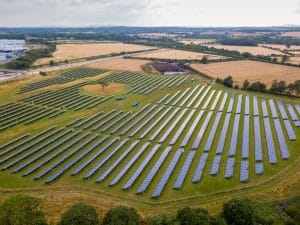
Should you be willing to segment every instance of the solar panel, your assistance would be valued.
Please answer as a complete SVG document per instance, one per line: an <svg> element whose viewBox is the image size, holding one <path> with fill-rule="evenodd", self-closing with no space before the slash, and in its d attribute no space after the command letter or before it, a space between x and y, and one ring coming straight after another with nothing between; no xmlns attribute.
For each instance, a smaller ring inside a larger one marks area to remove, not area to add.
<svg viewBox="0 0 300 225"><path fill-rule="evenodd" d="M125 158L136 146L139 142L139 140L136 140L124 151L122 153L105 171L97 178L96 182L100 182L102 181L116 168ZM137 157L142 153L141 151L137 153Z"/></svg>
<svg viewBox="0 0 300 225"><path fill-rule="evenodd" d="M298 115L300 115L300 105L298 104L296 104L295 106L296 112L297 110Z"/></svg>
<svg viewBox="0 0 300 225"><path fill-rule="evenodd" d="M158 108L154 113L150 114L150 116L143 122L130 133L129 137L133 137L136 134L151 121L154 117L160 113L163 108L164 110L164 106L162 106Z"/></svg>
<svg viewBox="0 0 300 225"><path fill-rule="evenodd" d="M137 190L137 193L141 193L145 192L147 188L160 168L163 163L167 157L172 148L171 146L168 146L161 155L155 164L152 168L151 170L147 175L143 182L139 187Z"/></svg>
<svg viewBox="0 0 300 225"><path fill-rule="evenodd" d="M172 111L171 116L170 114L167 118L159 128L157 128L153 134L149 139L149 141L153 141L161 132L169 123L175 116L180 109L179 107L177 108L176 109Z"/></svg>
<svg viewBox="0 0 300 225"><path fill-rule="evenodd" d="M180 101L186 94L191 88L187 88L181 95L176 98L176 99L172 104L173 106L179 103Z"/></svg>
<svg viewBox="0 0 300 225"><path fill-rule="evenodd" d="M211 111L209 111L206 118L205 119L199 132L192 146L192 149L196 149L198 148L201 141L204 135L208 125L211 119L213 112Z"/></svg>
<svg viewBox="0 0 300 225"><path fill-rule="evenodd" d="M196 169L193 177L192 180L193 183L197 183L200 182L205 166L208 156L208 153L202 153Z"/></svg>
<svg viewBox="0 0 300 225"><path fill-rule="evenodd" d="M221 133L217 147L216 152L217 153L222 153L224 148L225 142L227 135L228 128L229 126L229 122L231 117L231 113L227 113L224 121Z"/></svg>
<svg viewBox="0 0 300 225"><path fill-rule="evenodd" d="M283 120L288 120L288 117L284 106L281 100L277 100L277 102L281 116Z"/></svg>
<svg viewBox="0 0 300 225"><path fill-rule="evenodd" d="M177 130L175 134L169 143L169 145L174 145L182 133L185 128L188 124L193 116L196 110L197 109L192 109L186 118L181 125Z"/></svg>
<svg viewBox="0 0 300 225"><path fill-rule="evenodd" d="M165 103L165 105L171 104L170 103L171 101L176 98L176 96L180 93L182 92L180 91L178 91L170 97Z"/></svg>
<svg viewBox="0 0 300 225"><path fill-rule="evenodd" d="M236 153L237 142L239 133L239 128L240 114L236 114L234 120L233 128L232 133L230 145L229 151L228 155L230 156L234 156Z"/></svg>
<svg viewBox="0 0 300 225"><path fill-rule="evenodd" d="M288 159L289 157L289 153L285 139L282 129L279 119L273 119L275 126L275 130L277 135L277 139L279 144L280 149L282 158L284 159Z"/></svg>
<svg viewBox="0 0 300 225"><path fill-rule="evenodd" d="M248 181L249 177L249 164L248 160L243 160L242 162L241 160L240 175L240 180L241 182L245 182Z"/></svg>
<svg viewBox="0 0 300 225"><path fill-rule="evenodd" d="M263 98L261 102L263 115L264 119L266 117L268 117L268 112L265 100Z"/></svg>
<svg viewBox="0 0 300 225"><path fill-rule="evenodd" d="M143 144L143 145L139 150L130 160L122 169L113 179L110 183L109 185L112 186L118 183L120 180L125 174L132 166L142 154L147 148L150 144L150 142L147 142Z"/></svg>
<svg viewBox="0 0 300 225"><path fill-rule="evenodd" d="M279 117L278 116L274 102L274 100L273 99L269 99L269 102L272 116L274 119Z"/></svg>
<svg viewBox="0 0 300 225"><path fill-rule="evenodd" d="M204 113L204 110L200 110L197 116L194 120L187 133L182 142L180 146L183 147L185 147L188 143L196 128L199 123L199 122L202 117Z"/></svg>
<svg viewBox="0 0 300 225"><path fill-rule="evenodd" d="M264 118L265 136L267 144L268 154L268 159L269 163L273 164L277 163L277 158L276 156L274 142L272 133L269 118L267 117L265 118Z"/></svg>
<svg viewBox="0 0 300 225"><path fill-rule="evenodd" d="M139 139L143 139L157 124L163 120L163 119L167 114L173 107L171 106L172 107L167 107L164 111L157 119L147 126L146 125L147 129L139 136Z"/></svg>
<svg viewBox="0 0 300 225"><path fill-rule="evenodd" d="M256 163L255 166L255 174L263 174L264 168L263 163Z"/></svg>
<svg viewBox="0 0 300 225"><path fill-rule="evenodd" d="M215 139L215 135L219 124L220 123L220 119L222 115L222 112L218 112L217 114L211 130L208 138L205 145L204 150L205 151L209 151L211 148L212 144Z"/></svg>
<svg viewBox="0 0 300 225"><path fill-rule="evenodd" d="M201 86L201 87L196 94L188 104L186 107L188 107L188 108L192 106L203 90L205 86Z"/></svg>
<svg viewBox="0 0 300 225"><path fill-rule="evenodd" d="M286 104L288 111L293 121L298 121L298 117L295 112L292 105L290 104Z"/></svg>
<svg viewBox="0 0 300 225"><path fill-rule="evenodd" d="M198 88L200 85L197 85L187 96L180 104L179 106L181 107L185 105L186 103L195 92Z"/></svg>
<svg viewBox="0 0 300 225"><path fill-rule="evenodd" d="M182 155L184 151L183 149L178 149L175 154L172 160L168 166L166 170L160 180L153 192L151 197L154 198L156 198L160 196L168 181L178 162Z"/></svg>
<svg viewBox="0 0 300 225"><path fill-rule="evenodd" d="M217 175L218 173L221 161L221 155L216 155L214 158L211 168L210 173L210 175Z"/></svg>
<svg viewBox="0 0 300 225"><path fill-rule="evenodd" d="M293 129L291 124L289 120L283 120L288 136L289 140L293 141L296 140L296 136Z"/></svg>
<svg viewBox="0 0 300 225"><path fill-rule="evenodd" d="M233 176L234 169L235 159L233 158L228 158L227 161L225 172L225 178L229 179L230 178Z"/></svg>
<svg viewBox="0 0 300 225"><path fill-rule="evenodd" d="M158 150L160 146L160 144L156 144L152 149L149 154L148 154L144 160L140 165L129 179L125 185L124 184L123 189L129 189L140 175L144 169L148 164Z"/></svg>
<svg viewBox="0 0 300 225"><path fill-rule="evenodd" d="M242 158L248 158L249 156L249 128L250 130L249 121L249 115L245 115L244 118L243 136L242 149Z"/></svg>
<svg viewBox="0 0 300 225"><path fill-rule="evenodd" d="M211 100L214 95L216 91L217 90L212 90L212 91L209 96L206 100L206 101L202 107L203 110L207 109L208 106L211 101Z"/></svg>
<svg viewBox="0 0 300 225"><path fill-rule="evenodd" d="M163 135L160 139L159 142L160 143L164 142L167 138L169 135L173 130L176 126L187 111L187 109L183 109L183 110L176 119L171 125L168 129Z"/></svg>
<svg viewBox="0 0 300 225"><path fill-rule="evenodd" d="M161 104L163 102L169 97L172 95L170 94L168 94L166 95L160 99L157 103L157 104Z"/></svg>
<svg viewBox="0 0 300 225"><path fill-rule="evenodd" d="M228 93L225 93L223 97L220 105L218 111L221 112L223 111L228 97Z"/></svg>
<svg viewBox="0 0 300 225"><path fill-rule="evenodd" d="M232 93L231 97L230 98L227 110L227 113L231 113L233 109L233 106L235 98L235 93Z"/></svg>
<svg viewBox="0 0 300 225"><path fill-rule="evenodd" d="M208 86L199 99L195 105L194 108L199 108L200 105L203 101L209 91L210 91L211 87L212 86Z"/></svg>
<svg viewBox="0 0 300 225"><path fill-rule="evenodd" d="M250 102L248 94L245 98L245 110L244 114L247 115L249 115L250 111Z"/></svg>
<svg viewBox="0 0 300 225"><path fill-rule="evenodd" d="M181 169L173 186L173 189L180 189L182 186L188 172L190 168L192 162L195 156L196 152L197 151L190 151L184 163L184 164Z"/></svg>
<svg viewBox="0 0 300 225"><path fill-rule="evenodd" d="M254 116L258 116L259 114L258 105L258 101L256 96L253 96L253 114Z"/></svg>
<svg viewBox="0 0 300 225"><path fill-rule="evenodd" d="M257 117L254 117L254 140L255 156L255 160L257 161L261 161L263 160L262 149L261 136L260 119L257 115Z"/></svg>
<svg viewBox="0 0 300 225"><path fill-rule="evenodd" d="M211 111L215 110L216 107L218 103L222 93L222 91L218 91L218 92L213 103L210 108Z"/></svg>
<svg viewBox="0 0 300 225"><path fill-rule="evenodd" d="M239 114L241 113L242 100L242 96L243 96L241 93L239 96L238 94L238 99L236 109L236 113Z"/></svg>
<svg viewBox="0 0 300 225"><path fill-rule="evenodd" d="M123 140L122 140L118 146L116 147L111 151L102 159L90 170L82 177L85 179L90 178L92 175L98 171L100 167L101 167L114 155L122 148L129 139L128 138ZM100 152L101 154L104 150L102 149L107 149L119 138L114 138L116 139L111 140L108 144L101 149ZM94 157L93 157L86 162L88 163L92 162L89 160L94 160ZM84 165L86 166L85 163Z"/></svg>

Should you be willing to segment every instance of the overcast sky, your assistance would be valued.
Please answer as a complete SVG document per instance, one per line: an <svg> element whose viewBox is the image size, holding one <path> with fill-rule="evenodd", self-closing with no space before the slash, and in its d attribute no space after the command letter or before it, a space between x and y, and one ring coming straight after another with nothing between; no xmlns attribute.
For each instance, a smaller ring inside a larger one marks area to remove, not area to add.
<svg viewBox="0 0 300 225"><path fill-rule="evenodd" d="M261 26L295 24L300 25L300 0L193 0L0 0L0 26L70 26L111 25L142 26Z"/></svg>

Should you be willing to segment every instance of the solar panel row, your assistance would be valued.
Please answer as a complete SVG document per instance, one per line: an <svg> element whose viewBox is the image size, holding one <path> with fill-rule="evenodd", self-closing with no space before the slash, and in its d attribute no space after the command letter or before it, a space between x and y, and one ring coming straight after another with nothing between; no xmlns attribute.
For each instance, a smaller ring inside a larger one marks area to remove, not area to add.
<svg viewBox="0 0 300 225"><path fill-rule="evenodd" d="M227 161L225 172L225 178L229 179L230 178L233 176L234 169L235 159L233 158L228 158Z"/></svg>
<svg viewBox="0 0 300 225"><path fill-rule="evenodd" d="M228 155L230 156L234 156L236 154L237 140L238 140L239 128L240 114L236 114L234 120L233 128L231 138L230 146Z"/></svg>
<svg viewBox="0 0 300 225"><path fill-rule="evenodd" d="M199 132L192 146L192 149L196 149L198 148L203 137L210 121L213 113L212 111L209 111L206 118L205 119Z"/></svg>
<svg viewBox="0 0 300 225"><path fill-rule="evenodd" d="M216 94L215 99L210 108L211 111L215 110L216 107L218 103L222 93L222 91L218 91L217 96Z"/></svg>
<svg viewBox="0 0 300 225"><path fill-rule="evenodd" d="M210 173L210 175L217 175L218 173L221 161L221 155L216 155L214 158L211 168Z"/></svg>
<svg viewBox="0 0 300 225"><path fill-rule="evenodd" d="M245 115L244 118L243 136L242 149L242 158L248 158L249 156L249 131L250 127L249 120L249 115Z"/></svg>
<svg viewBox="0 0 300 225"><path fill-rule="evenodd" d="M197 183L200 182L202 176L206 163L208 157L208 153L202 153L199 161L195 172L193 176L192 181L193 183Z"/></svg>
<svg viewBox="0 0 300 225"><path fill-rule="evenodd" d="M209 151L211 148L212 144L215 139L215 136L218 126L219 125L222 114L222 112L218 112L216 116L215 120L212 127L208 138L205 145L204 150L205 151Z"/></svg>
<svg viewBox="0 0 300 225"><path fill-rule="evenodd" d="M226 136L227 138L227 133L229 125L229 122L231 117L231 113L227 113L225 118L224 121L221 133L217 147L216 152L217 153L222 153L224 148L225 142Z"/></svg>
<svg viewBox="0 0 300 225"><path fill-rule="evenodd" d="M249 164L248 160L243 160L242 162L241 160L240 175L240 180L241 182L245 182L248 181L249 177Z"/></svg>
<svg viewBox="0 0 300 225"><path fill-rule="evenodd" d="M218 111L221 112L223 111L228 97L228 93L225 93L223 97L220 105Z"/></svg>

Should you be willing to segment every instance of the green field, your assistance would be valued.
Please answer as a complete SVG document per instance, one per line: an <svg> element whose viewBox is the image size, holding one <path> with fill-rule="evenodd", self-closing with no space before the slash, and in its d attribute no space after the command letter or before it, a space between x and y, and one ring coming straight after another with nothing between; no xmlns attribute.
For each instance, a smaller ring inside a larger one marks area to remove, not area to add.
<svg viewBox="0 0 300 225"><path fill-rule="evenodd" d="M48 109L64 111L52 119L47 115L28 124L21 122L4 129L0 133L1 137L0 146L26 133L30 133L28 139L54 125L56 130L64 128L50 138L58 138L55 142L45 145L50 137L40 142L32 141L8 151L12 146L17 145L20 141L0 149L1 169L19 158L20 160L6 170L0 171L0 181L1 195L5 196L11 193L22 192L34 193L40 196L46 196L48 203L54 203L57 195L65 195L65 199L60 201L73 201L67 196L76 193L83 195L79 199L85 200L87 195L95 196L95 204L103 198L103 205L120 203L131 204L145 212L174 209L183 205L197 205L201 204L211 208L217 208L225 199L238 195L252 195L271 200L288 197L296 194L299 186L299 164L300 128L296 127L287 109L286 104L291 104L298 118L294 105L300 104L300 100L296 98L280 97L273 95L241 91L226 88L218 84L213 85L179 136L167 157L151 181L145 192L141 194L135 193L172 139L193 107L187 108L188 103L195 97L195 101L192 106L199 100L209 85L207 80L198 74L184 75L178 75L171 77L124 72L107 71L98 75L79 76L61 84L56 83L43 87L19 93L19 90L35 82L48 80L60 75L56 73L46 76L27 77L17 81L0 84L0 114L14 119L14 114L19 115L14 110L10 112L5 105L14 102L25 107L34 107L41 110ZM267 107L275 149L277 159L277 163L271 165L268 161L268 151L263 120L261 103L262 99L274 99L284 137L289 153L289 158L283 161L280 151L280 147L268 100ZM185 136L213 90L216 91L192 133L191 137L165 186L161 195L157 198L150 197L168 167ZM217 95L218 91L222 92L202 137L200 145L195 149L196 153L183 184L182 188L176 190L172 188L184 163ZM192 179L216 117L223 97L225 93L229 93L212 143L200 182L192 183ZM187 112L171 132L134 183L128 190L121 190L124 185L144 160L148 154L185 108ZM216 175L210 175L211 166L215 155L232 92L236 93L233 108L221 158L220 167ZM255 174L255 149L253 95L258 97L261 140L264 170L262 174ZM128 163L155 132L182 102L182 106L175 115L155 138L121 178L117 184L111 187L109 183ZM84 129L84 125L76 127L79 122L70 126L66 125L82 117L87 119L102 111L102 115L115 109L119 113L105 124L94 130L91 127ZM75 97L79 98L79 103L96 100L106 97L103 93L113 83L123 83L125 88L120 91L116 90L113 97L95 106L91 103L84 107L79 109L75 107L64 107L73 102ZM250 98L249 129L249 158L242 159L243 128L245 109L245 98L248 94ZM228 156L233 129L233 124L238 96L242 93L242 100L240 118L235 156ZM87 154L55 180L49 184L44 184L47 180L75 159L87 151L96 141L104 136L108 136L107 140ZM75 176L70 176L71 172L82 164L111 140L119 136L117 141ZM290 122L296 137L296 141L290 141L277 103L278 98L282 100ZM138 144L116 166L105 178L102 182L95 183L96 179L118 159L135 140L139 140ZM126 137L130 139L88 179L81 178L115 149ZM240 182L240 164L242 160L249 160L249 177L246 182ZM79 135L55 148L54 147L62 138L56 136L70 129L70 133L81 131ZM53 164L77 149L73 154L40 179L34 180L36 176ZM230 157L235 159L233 175L230 179L225 179L226 161ZM139 139L140 135L170 106L170 111L160 120L153 127L145 137ZM22 170L16 173L11 173L15 169L53 147L49 154L39 157ZM99 85L99 95L90 92L83 88L87 85ZM74 144L71 148L67 148L68 144L81 135L88 135L79 143ZM120 132L130 126L141 115L145 116L122 136ZM22 178L22 174L37 165L41 165L38 169L28 176ZM80 148L76 148L94 135L98 135L97 139ZM100 130L112 123L127 112L131 112L103 132ZM130 121L119 130L111 135L111 131L127 119ZM46 90L63 94L60 95L53 94L53 100L46 94L40 98ZM135 118L128 119L148 104L150 105ZM130 133L148 120L131 138ZM170 103L165 104L172 95L181 91ZM172 105L186 89L190 88L181 99ZM103 92L100 81L108 82L108 87L104 87ZM121 97L126 93L126 99L116 102L116 98ZM161 103L156 103L168 94L172 94ZM155 105L158 104L150 113L142 114ZM64 101L68 89L71 97ZM50 156L54 158L48 162L41 163ZM132 105L137 102L141 104L134 109ZM163 107L159 113L153 114L159 107ZM196 98L197 92L205 85L202 91ZM55 157L53 156L64 148L66 149ZM188 95L187 101L183 104L184 100ZM21 159L27 153L28 157ZM50 200L50 194L55 197ZM189 95L194 90L193 94Z"/></svg>

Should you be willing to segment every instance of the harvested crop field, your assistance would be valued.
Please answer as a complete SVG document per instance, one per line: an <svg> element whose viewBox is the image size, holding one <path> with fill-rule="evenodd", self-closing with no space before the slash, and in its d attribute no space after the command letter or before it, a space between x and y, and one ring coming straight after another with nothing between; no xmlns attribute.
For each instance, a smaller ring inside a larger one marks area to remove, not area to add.
<svg viewBox="0 0 300 225"><path fill-rule="evenodd" d="M65 44L57 45L57 50L53 53L53 57L40 59L35 62L35 65L45 64L50 62L50 60L58 61L58 62L66 60L71 60L84 58L93 56L104 55L112 53L128 52L135 51L140 51L144 50L153 49L153 47L138 45L127 44L121 43L88 43L84 44Z"/></svg>
<svg viewBox="0 0 300 225"><path fill-rule="evenodd" d="M277 55L283 55L283 53L279 51L266 48L259 46L236 46L226 45L215 44L211 45L207 45L205 46L212 47L219 49L223 49L233 51L240 51L238 52L243 53L247 52L253 55L263 55L267 56L272 54Z"/></svg>
<svg viewBox="0 0 300 225"><path fill-rule="evenodd" d="M111 70L117 70L136 71L142 71L141 65L142 66L151 62L150 60L144 60L132 59L114 58L116 59L111 59L105 60L98 62L90 64L89 66L95 68L103 68Z"/></svg>
<svg viewBox="0 0 300 225"><path fill-rule="evenodd" d="M291 63L296 65L300 65L300 56L298 57L290 57L288 61L288 63Z"/></svg>
<svg viewBox="0 0 300 225"><path fill-rule="evenodd" d="M182 43L187 44L194 44L198 45L199 44L204 44L213 43L217 40L213 39L184 39L179 41Z"/></svg>
<svg viewBox="0 0 300 225"><path fill-rule="evenodd" d="M126 85L117 83L109 83L108 86L104 87L104 90L101 84L88 85L83 87L83 90L88 93L97 95L101 95L108 96L117 94L122 92L126 89Z"/></svg>
<svg viewBox="0 0 300 225"><path fill-rule="evenodd" d="M236 61L215 63L205 64L192 64L191 67L196 70L200 72L216 78L224 78L230 75L233 77L235 83L242 84L244 80L248 79L251 83L257 81L264 82L267 86L271 86L272 80L284 80L288 83L293 82L300 79L300 68L273 64L253 61L248 61Z"/></svg>
<svg viewBox="0 0 300 225"><path fill-rule="evenodd" d="M281 35L281 36L290 37L300 38L300 32L286 32Z"/></svg>
<svg viewBox="0 0 300 225"><path fill-rule="evenodd" d="M208 54L195 52L179 50L165 50L163 51L159 51L148 53L138 55L138 57L147 58L163 59L180 60L201 60L205 55L208 59L212 60L213 59L215 60L220 59L224 59L227 57L216 55Z"/></svg>

